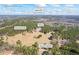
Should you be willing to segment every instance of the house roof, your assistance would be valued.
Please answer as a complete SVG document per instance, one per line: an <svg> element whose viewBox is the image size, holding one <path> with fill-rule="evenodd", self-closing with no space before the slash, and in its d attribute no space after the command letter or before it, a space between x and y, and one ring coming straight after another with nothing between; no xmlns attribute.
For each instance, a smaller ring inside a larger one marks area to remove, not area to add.
<svg viewBox="0 0 79 59"><path fill-rule="evenodd" d="M36 28L36 31L41 31L43 29L41 28Z"/></svg>
<svg viewBox="0 0 79 59"><path fill-rule="evenodd" d="M40 27L44 27L44 23L38 23L37 26Z"/></svg>
<svg viewBox="0 0 79 59"><path fill-rule="evenodd" d="M63 39L64 40L60 40L59 43L63 45L69 42L69 40Z"/></svg>
<svg viewBox="0 0 79 59"><path fill-rule="evenodd" d="M26 30L28 28L25 26L14 26L14 30Z"/></svg>
<svg viewBox="0 0 79 59"><path fill-rule="evenodd" d="M44 43L40 44L39 43L39 48L52 48L54 46L52 44Z"/></svg>

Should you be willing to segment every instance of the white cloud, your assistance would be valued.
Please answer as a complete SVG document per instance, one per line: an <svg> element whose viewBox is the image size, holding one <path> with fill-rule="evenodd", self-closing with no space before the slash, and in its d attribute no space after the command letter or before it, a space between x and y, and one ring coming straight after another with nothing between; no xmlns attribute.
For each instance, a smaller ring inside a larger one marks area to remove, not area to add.
<svg viewBox="0 0 79 59"><path fill-rule="evenodd" d="M55 8L52 10L60 12L63 10L61 9Z"/></svg>
<svg viewBox="0 0 79 59"><path fill-rule="evenodd" d="M76 8L65 8L64 10L68 12L75 12L79 10Z"/></svg>
<svg viewBox="0 0 79 59"><path fill-rule="evenodd" d="M67 4L64 6L69 7L74 7L74 5L72 4Z"/></svg>
<svg viewBox="0 0 79 59"><path fill-rule="evenodd" d="M14 12L14 14L23 15L27 15L28 14L29 15L34 13L32 12L23 12L19 11L21 12Z"/></svg>
<svg viewBox="0 0 79 59"><path fill-rule="evenodd" d="M51 4L51 6L56 7L60 7L60 4Z"/></svg>
<svg viewBox="0 0 79 59"><path fill-rule="evenodd" d="M45 11L45 7L48 5L45 4L35 4L36 6L36 10L35 8L34 12L39 13L43 13Z"/></svg>
<svg viewBox="0 0 79 59"><path fill-rule="evenodd" d="M79 13L79 12L77 8L73 8L69 7L71 8L66 8L62 10L62 14L74 15L78 15Z"/></svg>
<svg viewBox="0 0 79 59"><path fill-rule="evenodd" d="M37 7L45 7L47 5L45 4L36 4Z"/></svg>
<svg viewBox="0 0 79 59"><path fill-rule="evenodd" d="M5 4L6 7L11 7L15 4Z"/></svg>

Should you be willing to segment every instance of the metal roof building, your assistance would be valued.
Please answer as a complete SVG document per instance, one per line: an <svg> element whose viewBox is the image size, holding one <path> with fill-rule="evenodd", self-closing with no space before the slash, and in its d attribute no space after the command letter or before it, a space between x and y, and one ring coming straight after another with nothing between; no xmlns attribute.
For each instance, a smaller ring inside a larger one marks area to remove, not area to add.
<svg viewBox="0 0 79 59"><path fill-rule="evenodd" d="M40 27L44 27L44 23L38 23L37 26Z"/></svg>
<svg viewBox="0 0 79 59"><path fill-rule="evenodd" d="M54 46L52 44L44 43L40 44L39 43L39 48L52 48Z"/></svg>

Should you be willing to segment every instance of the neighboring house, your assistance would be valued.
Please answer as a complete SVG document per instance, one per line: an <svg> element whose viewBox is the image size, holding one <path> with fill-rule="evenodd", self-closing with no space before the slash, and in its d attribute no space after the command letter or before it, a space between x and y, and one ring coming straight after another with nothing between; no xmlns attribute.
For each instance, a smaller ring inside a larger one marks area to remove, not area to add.
<svg viewBox="0 0 79 59"><path fill-rule="evenodd" d="M40 43L38 47L42 49L47 48L45 49L51 48L54 46L51 44L46 43L42 43L41 45Z"/></svg>
<svg viewBox="0 0 79 59"><path fill-rule="evenodd" d="M28 28L25 26L14 26L14 30L26 30Z"/></svg>
<svg viewBox="0 0 79 59"><path fill-rule="evenodd" d="M39 32L43 29L41 28L36 28L36 31Z"/></svg>
<svg viewBox="0 0 79 59"><path fill-rule="evenodd" d="M37 26L40 27L44 27L44 23L38 23Z"/></svg>
<svg viewBox="0 0 79 59"><path fill-rule="evenodd" d="M58 41L60 47L61 46L69 43L69 40L65 39L61 40Z"/></svg>
<svg viewBox="0 0 79 59"><path fill-rule="evenodd" d="M76 43L79 43L79 40L76 40Z"/></svg>
<svg viewBox="0 0 79 59"><path fill-rule="evenodd" d="M37 26L36 31L38 32L42 31L42 28L40 27L44 27L44 24L43 23L39 23L37 24L38 28Z"/></svg>
<svg viewBox="0 0 79 59"><path fill-rule="evenodd" d="M1 34L0 32L0 36L6 35L3 31Z"/></svg>
<svg viewBox="0 0 79 59"><path fill-rule="evenodd" d="M78 35L74 38L76 39L76 43L79 43L79 35Z"/></svg>

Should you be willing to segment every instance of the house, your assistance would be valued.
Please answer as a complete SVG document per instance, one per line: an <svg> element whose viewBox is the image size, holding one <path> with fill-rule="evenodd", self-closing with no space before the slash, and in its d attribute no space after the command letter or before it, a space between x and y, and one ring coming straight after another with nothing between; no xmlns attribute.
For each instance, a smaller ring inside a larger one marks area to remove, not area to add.
<svg viewBox="0 0 79 59"><path fill-rule="evenodd" d="M38 28L37 26L36 31L38 32L42 31L42 28L40 27L44 27L44 24L43 23L39 23L37 24Z"/></svg>
<svg viewBox="0 0 79 59"><path fill-rule="evenodd" d="M69 40L65 39L60 40L58 42L60 47L61 46L69 43Z"/></svg>
<svg viewBox="0 0 79 59"><path fill-rule="evenodd" d="M26 30L28 28L25 26L14 26L14 30Z"/></svg>
<svg viewBox="0 0 79 59"><path fill-rule="evenodd" d="M75 38L77 44L78 42L79 44L79 36L78 34Z"/></svg>
<svg viewBox="0 0 79 59"><path fill-rule="evenodd" d="M75 40L77 41L75 42L79 44L79 40Z"/></svg>
<svg viewBox="0 0 79 59"><path fill-rule="evenodd" d="M43 28L36 28L36 32L40 32L42 29Z"/></svg>
<svg viewBox="0 0 79 59"><path fill-rule="evenodd" d="M37 26L40 27L44 27L44 23L38 23Z"/></svg>
<svg viewBox="0 0 79 59"><path fill-rule="evenodd" d="M42 43L41 45L40 43L38 47L42 49L47 48L45 49L51 48L54 46L51 44L46 43Z"/></svg>

